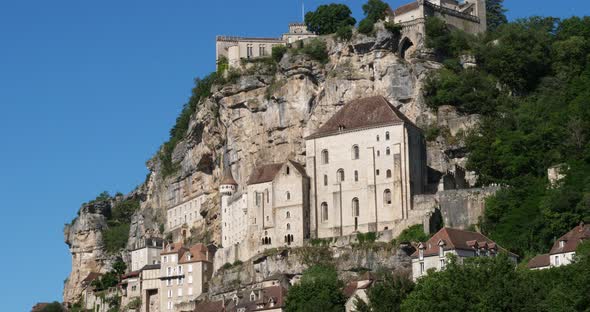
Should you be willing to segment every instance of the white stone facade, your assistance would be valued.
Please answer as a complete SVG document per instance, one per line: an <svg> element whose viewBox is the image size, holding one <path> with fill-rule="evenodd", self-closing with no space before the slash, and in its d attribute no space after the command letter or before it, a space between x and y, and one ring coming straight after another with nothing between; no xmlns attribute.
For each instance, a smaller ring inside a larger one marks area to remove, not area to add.
<svg viewBox="0 0 590 312"><path fill-rule="evenodd" d="M131 251L131 271L137 271L141 270L144 266L149 265L158 264L160 260L160 255L162 248L162 239L155 238L151 239L152 238L143 240L132 250Z"/></svg>
<svg viewBox="0 0 590 312"><path fill-rule="evenodd" d="M320 238L350 235L357 232L374 232L392 229L399 221L408 219L413 209L411 196L422 193L426 181L426 158L423 135L420 129L406 122L391 121L380 125L357 128L346 128L341 131L327 135L312 136L306 140L307 170L311 180L311 227L316 236ZM368 101L379 101L379 105L390 105L374 97ZM353 102L346 105L362 105L365 103Z"/></svg>
<svg viewBox="0 0 590 312"><path fill-rule="evenodd" d="M168 209L167 214L167 220L166 231L168 232L173 231L181 227L186 224L190 226L195 222L203 220L201 213L201 208L207 199L207 194L201 193L187 200Z"/></svg>
<svg viewBox="0 0 590 312"><path fill-rule="evenodd" d="M234 68L239 67L242 59L252 59L271 56L273 46L290 44L296 41L314 37L316 37L316 35L308 31L304 24L290 24L288 33L284 34L279 38L261 38L247 37L225 36L217 36L216 41L216 61L218 62L223 57L227 58L230 67Z"/></svg>
<svg viewBox="0 0 590 312"><path fill-rule="evenodd" d="M221 199L222 221L222 246L225 248L237 245L245 240L247 234L248 224L248 206L247 193L239 193L232 195L222 195Z"/></svg>

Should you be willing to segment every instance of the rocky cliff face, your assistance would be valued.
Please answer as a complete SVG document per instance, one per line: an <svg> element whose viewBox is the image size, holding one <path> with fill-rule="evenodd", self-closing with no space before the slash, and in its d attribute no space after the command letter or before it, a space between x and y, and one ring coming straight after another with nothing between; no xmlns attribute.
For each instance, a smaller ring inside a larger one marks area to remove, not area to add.
<svg viewBox="0 0 590 312"><path fill-rule="evenodd" d="M72 270L65 284L63 296L64 302L76 302L82 291L81 283L91 272L106 273L110 267L113 259L107 255L103 243L103 230L107 228L106 217L111 212L111 203L108 201L99 201L99 202L87 204L81 207L78 217L70 224L65 226L64 233L65 242L69 246L72 257Z"/></svg>
<svg viewBox="0 0 590 312"><path fill-rule="evenodd" d="M142 208L131 227L130 243L146 235L161 235L167 208L203 192L210 194L201 212L205 221L192 225L191 234L194 239L220 242L220 216L217 192L224 168L231 168L234 177L243 189L250 172L257 165L280 162L289 158L305 164L304 137L314 132L346 102L358 98L376 95L383 95L419 126L443 125L456 132L472 124L451 113L436 114L428 110L422 96L423 81L431 70L440 68L440 64L422 57L403 59L396 54L398 38L378 24L376 35L372 37L356 34L351 42L343 43L326 37L330 60L324 65L303 54L287 54L275 69L262 67L249 70L233 83L213 87L213 95L202 102L192 117L185 138L173 149L172 160L181 166L176 174L164 178L161 163L157 155L147 163L152 173L147 181L136 191L143 197ZM73 254L73 271L64 290L64 300L69 303L79 292L81 281L89 271L104 271L108 261L101 247L101 230L106 225L101 213L91 213L83 208L79 217L73 225L65 227L66 240ZM438 171L439 177L454 169L454 165L464 163L460 140L449 143L449 137L441 137L429 146L429 165ZM180 233L173 233L176 240Z"/></svg>

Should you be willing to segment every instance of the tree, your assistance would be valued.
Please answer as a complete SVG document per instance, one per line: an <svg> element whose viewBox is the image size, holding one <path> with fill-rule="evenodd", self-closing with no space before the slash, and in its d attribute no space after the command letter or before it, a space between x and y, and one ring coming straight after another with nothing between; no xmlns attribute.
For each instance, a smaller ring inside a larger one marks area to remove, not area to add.
<svg viewBox="0 0 590 312"><path fill-rule="evenodd" d="M62 305L58 302L52 302L44 307L41 311L42 312L60 312L65 311Z"/></svg>
<svg viewBox="0 0 590 312"><path fill-rule="evenodd" d="M486 0L486 11L487 27L488 31L494 31L500 26L508 22L507 18L505 14L506 10L503 5L503 0Z"/></svg>
<svg viewBox="0 0 590 312"><path fill-rule="evenodd" d="M365 15L365 18L370 20L374 23L385 18L389 5L381 0L370 0L362 6L363 11Z"/></svg>
<svg viewBox="0 0 590 312"><path fill-rule="evenodd" d="M329 4L327 5L321 5L313 12L306 13L305 18L305 23L310 31L314 32L319 35L331 34L336 32L340 27L351 26L355 25L356 21L352 16L352 12L349 7L343 4Z"/></svg>
<svg viewBox="0 0 590 312"><path fill-rule="evenodd" d="M119 258L113 265L113 270L119 277L123 275L125 272L127 268L127 265Z"/></svg>
<svg viewBox="0 0 590 312"><path fill-rule="evenodd" d="M412 282L407 274L395 274L389 271L383 271L378 274L378 281L368 290L368 303L369 311L374 312L394 312L401 311L401 304L412 291L414 288L414 283Z"/></svg>
<svg viewBox="0 0 590 312"><path fill-rule="evenodd" d="M304 272L300 283L290 288L286 302L286 312L293 312L321 311L336 312L344 311L344 306L346 302L346 298L342 292L343 283L338 278L336 269L332 266L321 265L317 265L311 267Z"/></svg>

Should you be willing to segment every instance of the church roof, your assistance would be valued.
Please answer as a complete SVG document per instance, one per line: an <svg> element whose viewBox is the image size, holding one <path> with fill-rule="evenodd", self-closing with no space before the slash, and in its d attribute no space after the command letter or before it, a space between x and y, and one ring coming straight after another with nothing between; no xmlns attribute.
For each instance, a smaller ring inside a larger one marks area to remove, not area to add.
<svg viewBox="0 0 590 312"><path fill-rule="evenodd" d="M231 168L230 170L229 168L225 170L225 175L223 179L220 184L223 185L238 185L238 184L233 177L232 173L231 172Z"/></svg>
<svg viewBox="0 0 590 312"><path fill-rule="evenodd" d="M586 225L582 223L561 237L556 241L551 249L550 254L554 254L571 252L575 252L578 246L582 241L586 239L590 239L590 224ZM560 248L560 244L561 240L565 242L564 246Z"/></svg>
<svg viewBox="0 0 590 312"><path fill-rule="evenodd" d="M313 139L337 134L343 131L348 131L352 130L399 123L405 123L414 125L408 118L382 96L375 96L354 100L346 104L313 134L305 139Z"/></svg>
<svg viewBox="0 0 590 312"><path fill-rule="evenodd" d="M248 185L263 183L273 181L277 174L286 163L290 163L302 176L306 177L307 175L303 166L300 164L291 160L284 163L270 164L257 167L252 172L248 181Z"/></svg>
<svg viewBox="0 0 590 312"><path fill-rule="evenodd" d="M507 252L515 257L516 255L511 253L499 246L493 241L480 233L450 228L443 228L428 240L424 245L424 256L426 257L439 254L439 242L444 242L444 250L452 250L456 249L463 250L474 250L479 247L486 246L489 248L495 248L500 251ZM417 250L411 255L414 259L419 256L419 250Z"/></svg>

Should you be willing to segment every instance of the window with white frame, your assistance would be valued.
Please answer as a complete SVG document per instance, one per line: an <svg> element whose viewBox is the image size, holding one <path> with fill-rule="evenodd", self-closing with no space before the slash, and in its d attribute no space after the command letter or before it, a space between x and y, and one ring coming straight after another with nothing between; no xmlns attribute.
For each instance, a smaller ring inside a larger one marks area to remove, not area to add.
<svg viewBox="0 0 590 312"><path fill-rule="evenodd" d="M344 182L345 178L344 169L343 170L342 168L337 171L337 182Z"/></svg>
<svg viewBox="0 0 590 312"><path fill-rule="evenodd" d="M168 290L168 298L172 298L172 290L170 290L172 289Z"/></svg>
<svg viewBox="0 0 590 312"><path fill-rule="evenodd" d="M183 295L183 290L182 288L178 288L177 295L178 297L182 297Z"/></svg>
<svg viewBox="0 0 590 312"><path fill-rule="evenodd" d="M172 310L173 304L171 301L168 301L167 305L167 309L170 310Z"/></svg>
<svg viewBox="0 0 590 312"><path fill-rule="evenodd" d="M445 268L445 259L440 259L440 263L439 265L441 270Z"/></svg>
<svg viewBox="0 0 590 312"><path fill-rule="evenodd" d="M329 155L328 150L323 150L321 153L321 163L324 164L328 164L329 162Z"/></svg>
<svg viewBox="0 0 590 312"><path fill-rule="evenodd" d="M354 145L352 148L352 159L354 160L358 160L360 158L360 154L359 147L358 145Z"/></svg>
<svg viewBox="0 0 590 312"><path fill-rule="evenodd" d="M192 264L188 264L187 269L188 272L191 273L193 272L193 266Z"/></svg>
<svg viewBox="0 0 590 312"><path fill-rule="evenodd" d="M425 268L424 262L420 262L420 273L421 275L424 274Z"/></svg>
<svg viewBox="0 0 590 312"><path fill-rule="evenodd" d="M194 288L190 287L188 289L188 295L191 296L193 295L193 289Z"/></svg>
<svg viewBox="0 0 590 312"><path fill-rule="evenodd" d="M193 276L192 275L188 275L188 284L192 284L193 282Z"/></svg>

